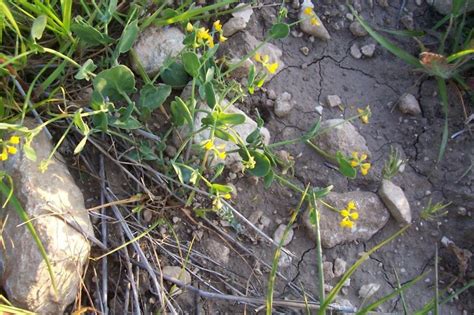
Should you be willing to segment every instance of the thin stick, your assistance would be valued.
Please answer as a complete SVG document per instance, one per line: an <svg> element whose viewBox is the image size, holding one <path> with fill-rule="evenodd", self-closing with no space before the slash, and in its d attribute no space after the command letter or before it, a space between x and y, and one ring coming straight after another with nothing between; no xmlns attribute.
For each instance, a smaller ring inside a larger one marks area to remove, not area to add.
<svg viewBox="0 0 474 315"><path fill-rule="evenodd" d="M102 281L102 298L105 303L103 310L104 314L107 315L108 313L108 262L107 257L103 257L105 258L101 261ZM104 205L105 201L105 194L104 196L105 188L105 175L104 160L103 155L100 155L99 162L99 166L100 168L99 173L101 180L100 186L101 186L100 200L100 204ZM107 248L107 235L108 237L107 221L105 217L106 213L106 207L102 206L100 210L101 216L101 226L102 242Z"/></svg>

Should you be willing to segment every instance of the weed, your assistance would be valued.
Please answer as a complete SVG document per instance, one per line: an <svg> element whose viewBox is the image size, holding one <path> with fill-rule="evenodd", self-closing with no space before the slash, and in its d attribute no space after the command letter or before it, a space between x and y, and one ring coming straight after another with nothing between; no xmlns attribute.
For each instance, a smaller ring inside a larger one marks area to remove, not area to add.
<svg viewBox="0 0 474 315"><path fill-rule="evenodd" d="M405 160L401 159L400 154L398 150L392 147L391 146L388 159L385 163L382 173L383 178L389 180L395 176L400 170L406 162Z"/></svg>
<svg viewBox="0 0 474 315"><path fill-rule="evenodd" d="M434 204L432 202L431 198L430 198L427 205L421 210L421 214L420 215L422 219L431 221L436 220L444 216L449 212L447 211L442 211L446 208L451 204L451 202L444 204L442 202L438 202Z"/></svg>

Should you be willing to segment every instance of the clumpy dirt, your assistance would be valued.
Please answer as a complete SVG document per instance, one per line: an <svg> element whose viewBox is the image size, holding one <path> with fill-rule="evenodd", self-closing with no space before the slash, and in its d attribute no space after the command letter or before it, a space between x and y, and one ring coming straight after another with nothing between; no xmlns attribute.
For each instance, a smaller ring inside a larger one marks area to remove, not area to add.
<svg viewBox="0 0 474 315"><path fill-rule="evenodd" d="M352 122L365 138L372 154L370 158L373 165L370 176L349 181L328 164L311 148L304 144L282 147L295 157L294 176L291 180L302 188L308 184L318 187L333 185L336 192L359 190L376 192L381 179L381 170L392 146L400 150L403 158L408 160L405 169L392 180L405 191L411 206L414 224L406 233L371 256L351 278L350 285L339 295L358 308L363 301L357 296L361 286L370 283L380 284L381 288L375 296L380 297L391 292L397 285L397 274L402 284L427 271L434 269L435 247L439 248L440 287L444 288L458 277L458 266L455 256L439 243L444 235L461 248L474 251L474 222L472 215L474 208L474 171L470 170L474 162L474 138L467 132L449 141L445 156L441 163L436 164L444 121L435 81L418 73L378 45L372 58L354 59L348 51L355 41L360 46L374 42L370 37L354 38L348 28L350 22L344 15L349 12L342 1L325 1L314 9L324 22L332 37L328 42L310 41L307 35L300 37L291 36L275 43L281 48L286 67L265 86L266 90L274 90L277 95L289 91L296 104L288 117L280 118L275 116L264 92L254 94L240 108L255 116L256 107L262 114L274 142L302 136L320 116L315 107L324 103L326 95L339 95L343 102L344 109L323 107L322 119L347 118L357 113L355 109L370 105L372 113L369 125L356 121ZM202 240L197 240L194 248L210 257L210 260L201 259L201 265L219 274L208 273L204 276L224 293L234 294L233 285L242 284L237 289L252 296L265 297L269 269L249 256L243 249L223 240L207 229L203 229ZM262 231L271 236L281 222L287 223L300 198L288 188L275 184L268 190L247 176L232 181L239 191L233 203L246 218L259 213L271 221ZM286 279L278 278L275 288L275 299L303 299L296 289L303 289L311 297L317 297L316 249L308 233L298 219L293 240L286 248L294 254L290 265L279 270ZM384 228L367 242L344 244L323 251L325 260L331 262L340 257L351 265L365 252L400 229L392 217ZM238 313L255 311L255 307L246 307L236 302L197 299L189 292L178 298L184 310L190 313L196 308L212 314L217 312ZM241 230L222 226L216 217L210 221L226 231L265 262L271 264L275 248L249 229ZM384 9L374 1L373 7L362 0L362 15L374 26L396 29L399 3L392 3ZM406 292L404 296L410 311L418 310L434 297L434 275L431 271L427 277ZM472 106L465 97L463 105L454 86L449 86L449 135L464 128L465 110L472 113ZM261 40L271 24L271 16L277 13L274 5L255 10L247 30ZM474 310L473 290L464 293L460 298L441 306L442 314L471 314ZM434 20L439 18L425 2L419 7L412 1L407 1L406 10L413 13L416 28L430 26ZM452 202L445 217L429 222L420 219L420 212L430 199L434 202ZM411 93L420 101L422 116L409 116L401 114L395 106L396 101L404 93ZM181 212L177 212L180 222L175 225L184 244L188 244L196 227L193 221ZM398 297L381 306L379 310L387 312L403 312L402 300ZM415 55L420 52L415 43L406 39L396 41ZM228 256L221 249L210 250L209 239L219 242L231 250ZM468 274L450 286L455 290L472 277L472 263ZM306 46L310 53L306 56L299 50ZM290 8L290 18L296 16L295 11ZM334 286L338 278L327 281ZM290 310L275 308L285 313Z"/></svg>

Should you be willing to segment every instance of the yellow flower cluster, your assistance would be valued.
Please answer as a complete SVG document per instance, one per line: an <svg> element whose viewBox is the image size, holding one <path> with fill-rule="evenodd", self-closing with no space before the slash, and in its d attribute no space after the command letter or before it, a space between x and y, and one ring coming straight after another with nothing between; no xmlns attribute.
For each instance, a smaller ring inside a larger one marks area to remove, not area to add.
<svg viewBox="0 0 474 315"><path fill-rule="evenodd" d="M305 15L309 16L310 20L310 23L315 26L320 25L320 23L312 7L309 7L305 8L304 11L303 11Z"/></svg>
<svg viewBox="0 0 474 315"><path fill-rule="evenodd" d="M358 108L357 111L359 115L360 120L365 124L367 124L369 123L369 119L371 116L371 111L369 105L364 109Z"/></svg>
<svg viewBox="0 0 474 315"><path fill-rule="evenodd" d="M255 58L256 61L260 63L267 69L269 73L274 74L277 70L279 66L280 65L276 62L274 63L270 63L269 60L269 56L267 55L263 55L263 57L260 53L256 53L254 58Z"/></svg>
<svg viewBox="0 0 474 315"><path fill-rule="evenodd" d="M216 156L221 159L224 160L226 157L226 153L224 150L226 146L226 144L221 144L216 146L214 143L214 139L207 139L209 140L205 140L202 144L203 148L207 151L213 151L215 155Z"/></svg>
<svg viewBox="0 0 474 315"><path fill-rule="evenodd" d="M231 199L231 194L229 193L227 193L223 195L220 195L219 192L212 202L213 209L215 210L219 210L223 207L222 198L227 199L227 200Z"/></svg>
<svg viewBox="0 0 474 315"><path fill-rule="evenodd" d="M367 162L363 162L366 161L368 157L367 154L363 153L359 156L359 152L352 152L352 157L350 161L350 165L354 168L359 167L362 175L364 176L368 174L369 169L371 168L371 164Z"/></svg>
<svg viewBox="0 0 474 315"><path fill-rule="evenodd" d="M353 201L349 201L345 209L340 210L339 212L342 217L343 217L340 223L341 227L348 228L353 228L355 223L353 222L357 220L358 220L359 216L358 212L355 210L357 210L356 203Z"/></svg>
<svg viewBox="0 0 474 315"><path fill-rule="evenodd" d="M210 32L209 30L204 27L202 27L195 29L193 25L192 24L188 22L186 26L186 30L187 32L191 32L196 31L196 41L195 46L196 48L201 46L204 45L208 46L209 48L213 48L215 44L214 45L214 40L213 36ZM223 36L223 33L222 26L219 19L213 23L213 25L214 31L218 33L219 35L219 42L224 42L228 39L227 38Z"/></svg>
<svg viewBox="0 0 474 315"><path fill-rule="evenodd" d="M16 147L20 142L20 138L17 136L11 136L9 140L7 141L2 141L1 146L2 144L2 150L0 154L0 161L5 161L8 159L9 155L13 155L17 153L17 149Z"/></svg>

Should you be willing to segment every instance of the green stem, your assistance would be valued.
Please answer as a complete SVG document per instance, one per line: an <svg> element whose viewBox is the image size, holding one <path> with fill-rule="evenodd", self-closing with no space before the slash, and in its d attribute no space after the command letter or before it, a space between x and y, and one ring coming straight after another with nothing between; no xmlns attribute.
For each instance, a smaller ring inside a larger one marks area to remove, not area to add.
<svg viewBox="0 0 474 315"><path fill-rule="evenodd" d="M319 295L320 303L323 304L325 299L324 282L323 260L322 255L321 239L320 230L320 213L317 207L315 194L313 192L311 200L311 211L314 211L315 224L316 248L316 258L318 270L319 280ZM322 313L323 315L326 313L324 309Z"/></svg>

